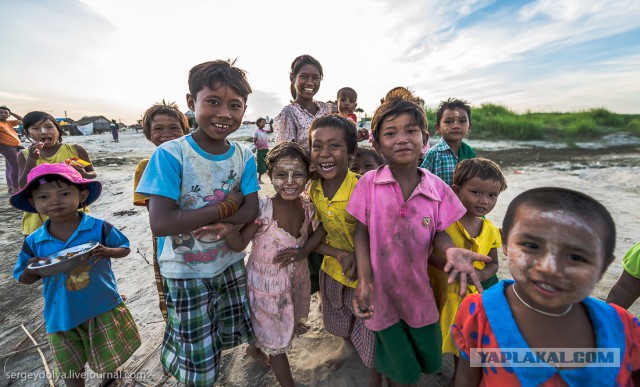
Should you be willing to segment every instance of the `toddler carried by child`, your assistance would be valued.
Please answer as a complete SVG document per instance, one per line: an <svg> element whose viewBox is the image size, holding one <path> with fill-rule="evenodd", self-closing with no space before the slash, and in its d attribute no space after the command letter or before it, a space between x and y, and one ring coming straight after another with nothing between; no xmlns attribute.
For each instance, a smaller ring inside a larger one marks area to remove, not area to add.
<svg viewBox="0 0 640 387"><path fill-rule="evenodd" d="M460 161L455 170L452 188L466 209L466 214L445 230L455 245L491 257L491 262L474 262L475 269L485 291L497 282L498 258L497 250L501 245L500 230L490 221L484 217L493 209L501 192L507 188L506 180L498 165L490 160L482 158L474 158ZM442 353L454 353L456 365L459 353L453 341L450 328L463 298L460 294L460 284L456 281L449 285L447 274L440 268L430 265L429 274L435 299L440 315L440 324L443 341ZM478 293L474 285L467 285L467 294ZM435 250L434 254L443 255L440 251Z"/></svg>
<svg viewBox="0 0 640 387"><path fill-rule="evenodd" d="M357 117L354 111L357 106L357 94L355 90L349 87L343 87L338 91L337 96L337 106L339 115L343 117L351 119L357 125ZM368 139L369 135L368 130L364 128L357 129L357 141L359 142Z"/></svg>
<svg viewBox="0 0 640 387"><path fill-rule="evenodd" d="M158 237L158 258L161 274L164 278L168 318L161 350L161 363L180 383L198 385L212 385L219 376L221 350L238 345L253 338L246 294L246 273L243 259L245 254L230 251L222 240L218 240L210 234L210 223L222 220L234 224L253 223L258 211L258 186L255 160L252 151L226 139L240 127L246 107L246 101L251 89L243 71L227 61L218 60L197 65L190 70L187 104L194 113L198 128L194 132L159 146L151 157L138 186L137 192L149 197L149 214L152 233Z"/></svg>
<svg viewBox="0 0 640 387"><path fill-rule="evenodd" d="M388 378L391 386L397 383L417 383L422 372L433 373L441 368L441 337L437 308L429 282L427 267L431 250L435 247L446 254L446 271L450 273L450 281L459 275L462 286L466 291L467 275L479 286L479 281L472 265L471 260L491 261L488 257L455 247L445 230L465 214L466 210L449 186L418 166L418 160L423 146L428 139L427 122L424 110L407 96L387 98L376 111L372 120L372 130L375 146L389 163L362 176L353 191L346 210L356 219L355 250L357 261L358 283L353 302L357 315L366 319L366 326L375 333L374 368Z"/></svg>
<svg viewBox="0 0 640 387"><path fill-rule="evenodd" d="M187 117L180 111L178 106L173 102L166 103L163 99L163 103L156 103L145 112L142 119L142 127L145 137L157 147L168 141L173 140L189 133L190 130ZM157 258L157 238L153 236L152 247L153 245L153 263L156 285L159 297L159 306L164 320L167 322L167 313L163 287L163 279L161 275ZM149 198L135 191L150 159L146 157L137 164L134 176L133 199L133 205L148 207Z"/></svg>
<svg viewBox="0 0 640 387"><path fill-rule="evenodd" d="M43 279L44 317L49 342L57 368L56 375L62 377L68 385L84 385L83 372L87 361L93 371L100 373L115 373L117 368L128 360L141 343L135 322L119 294L110 259L126 257L130 252L128 239L116 228L108 222L96 218L77 210L99 199L102 187L100 182L83 178L76 169L63 163L51 164L44 163L32 169L23 188L10 198L11 205L26 212L43 214L49 218L44 224L25 239L13 272L14 278L23 284L31 284ZM94 241L99 243L87 261L76 266L72 271L42 278L36 269L29 269L29 265L44 260L46 256L69 248Z"/></svg>
<svg viewBox="0 0 640 387"><path fill-rule="evenodd" d="M604 206L586 194L563 188L546 187L528 190L519 195L510 203L503 221L503 250L508 259L509 269L514 279L500 282L482 294L471 294L463 300L451 329L453 337L460 351L461 358L455 380L456 386L502 385L507 386L584 386L588 385L619 386L637 385L640 380L640 327L638 319L619 306L605 303L589 296L613 260L616 237L614 220ZM588 359L601 359L597 352L612 354L605 363L595 362ZM492 351L499 356L481 356Z"/></svg>
<svg viewBox="0 0 640 387"><path fill-rule="evenodd" d="M25 115L23 121L26 137L32 141L32 145L18 154L19 182L21 187L26 184L28 175L33 168L44 163L55 163L68 162L86 179L94 179L97 175L93 168L88 153L82 146L75 144L67 144L62 142L63 130L59 123L50 114L39 111L34 111ZM22 223L22 231L24 235L29 235L41 226L46 219L43 214L24 212ZM88 207L83 206L83 210L88 213Z"/></svg>
<svg viewBox="0 0 640 387"><path fill-rule="evenodd" d="M436 133L440 134L442 138L438 144L428 150L424 157L421 167L428 170L440 178L450 186L453 182L453 174L457 163L461 160L476 157L475 150L462 141L470 131L472 126L471 115L471 109L467 101L453 98L449 99L440 103L436 113Z"/></svg>

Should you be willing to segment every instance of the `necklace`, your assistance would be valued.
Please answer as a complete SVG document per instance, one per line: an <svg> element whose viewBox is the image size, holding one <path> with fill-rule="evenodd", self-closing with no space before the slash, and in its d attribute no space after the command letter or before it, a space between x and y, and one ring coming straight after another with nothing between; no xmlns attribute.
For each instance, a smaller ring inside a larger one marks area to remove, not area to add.
<svg viewBox="0 0 640 387"><path fill-rule="evenodd" d="M560 313L551 313L540 310L533 307L524 301L519 295L516 290L516 285L518 284L514 284L513 289L514 294L518 298L520 302L530 309L541 314L551 317L561 317L566 315L572 310L573 304L569 305L567 309L564 311Z"/></svg>

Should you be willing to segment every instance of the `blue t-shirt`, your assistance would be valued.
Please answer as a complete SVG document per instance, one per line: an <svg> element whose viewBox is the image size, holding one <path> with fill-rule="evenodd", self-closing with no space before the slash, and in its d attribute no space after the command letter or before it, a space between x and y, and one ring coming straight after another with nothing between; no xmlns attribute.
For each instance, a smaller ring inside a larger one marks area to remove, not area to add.
<svg viewBox="0 0 640 387"><path fill-rule="evenodd" d="M191 134L163 144L154 152L135 191L146 196L156 195L174 199L180 209L197 209L207 206L215 205L226 198L227 194L237 186L245 196L259 190L255 158L250 150L234 142L230 142L229 150L222 155L212 155L203 150L195 141ZM158 259L161 274L166 278L177 279L208 278L221 274L227 267L244 258L244 252L237 253L228 249L224 240L207 239L197 240L190 233L158 238Z"/></svg>
<svg viewBox="0 0 640 387"><path fill-rule="evenodd" d="M110 310L122 302L117 286L110 259L101 259L97 262L90 258L86 263L77 267L73 271L43 278L44 316L47 333L51 333L71 330L88 320ZM64 242L52 236L48 231L49 219L39 228L25 239L13 272L14 277L17 281L28 265L29 258L43 257L53 253L89 242L96 241L110 248L122 247L129 248L129 240L117 229L109 223L80 212L82 219L77 229L68 240Z"/></svg>

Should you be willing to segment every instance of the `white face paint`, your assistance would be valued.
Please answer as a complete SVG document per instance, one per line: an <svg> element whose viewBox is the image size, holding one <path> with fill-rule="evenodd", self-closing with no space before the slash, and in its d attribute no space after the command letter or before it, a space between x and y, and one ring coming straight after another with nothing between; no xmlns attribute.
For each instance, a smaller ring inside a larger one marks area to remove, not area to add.
<svg viewBox="0 0 640 387"><path fill-rule="evenodd" d="M543 310L552 311L564 311L568 305L581 301L591 293L602 275L605 259L604 237L605 233L604 226L588 217L561 210L547 211L532 206L524 205L518 209L511 229L505 239L504 251L508 258L508 265L513 277L519 285L517 290L527 302Z"/></svg>
<svg viewBox="0 0 640 387"><path fill-rule="evenodd" d="M283 157L275 161L271 174L272 181L276 193L284 198L296 198L303 191L308 179L306 167L301 159L292 157Z"/></svg>

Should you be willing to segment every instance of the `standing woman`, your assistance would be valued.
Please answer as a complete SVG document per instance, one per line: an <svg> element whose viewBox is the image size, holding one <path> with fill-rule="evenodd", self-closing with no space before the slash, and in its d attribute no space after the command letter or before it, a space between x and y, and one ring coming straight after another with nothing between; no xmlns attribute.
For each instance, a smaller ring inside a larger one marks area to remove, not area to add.
<svg viewBox="0 0 640 387"><path fill-rule="evenodd" d="M294 60L291 66L290 79L290 90L294 101L289 105L285 106L281 112L274 120L274 130L276 143L294 141L308 151L309 147L308 138L308 128L313 120L331 113L330 107L325 103L312 99L319 90L323 75L322 66L316 59L309 55L301 55Z"/></svg>

